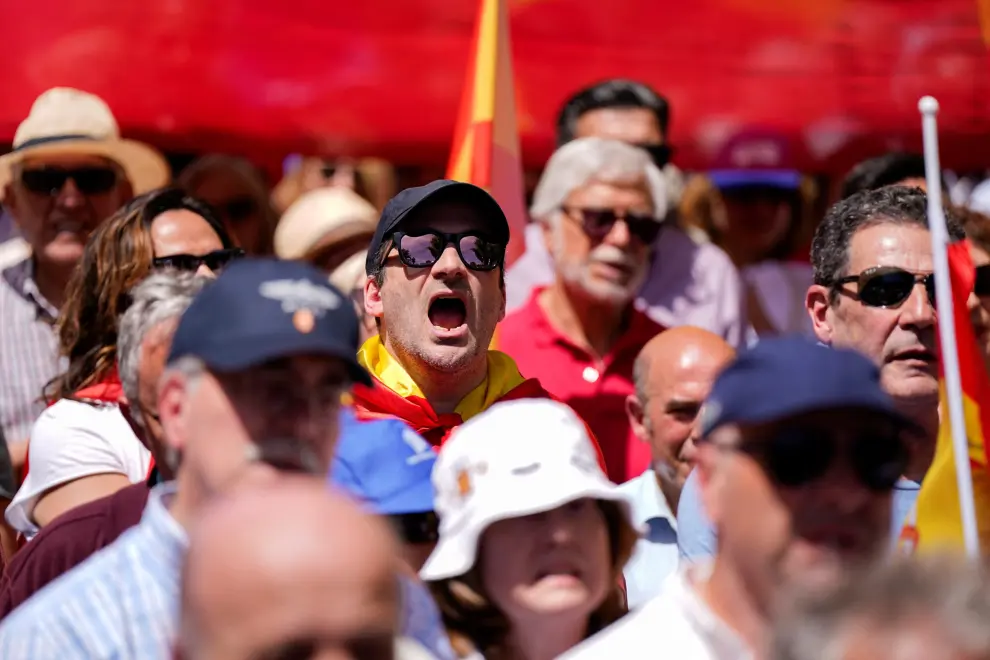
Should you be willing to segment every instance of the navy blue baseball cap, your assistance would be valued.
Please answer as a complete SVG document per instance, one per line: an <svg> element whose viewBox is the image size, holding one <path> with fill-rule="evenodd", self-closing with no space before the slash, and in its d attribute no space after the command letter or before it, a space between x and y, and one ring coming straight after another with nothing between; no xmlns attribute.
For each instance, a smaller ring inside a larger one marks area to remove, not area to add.
<svg viewBox="0 0 990 660"><path fill-rule="evenodd" d="M366 261L366 273L371 273L376 267L375 259L378 251L384 242L415 209L429 202L443 201L460 202L476 208L489 223L488 232L492 240L507 244L509 239L509 226L505 214L495 199L483 189L472 184L448 180L435 180L423 186L408 188L401 191L388 202L382 212L373 238L370 244Z"/></svg>
<svg viewBox="0 0 990 660"><path fill-rule="evenodd" d="M853 408L883 415L903 428L914 428L913 423L896 411L892 400L881 387L879 369L863 355L851 350L826 347L799 337L781 337L762 340L753 348L744 351L718 375L701 413L700 429L703 437L722 425L738 423L753 424L769 422L807 413L844 408Z"/></svg>
<svg viewBox="0 0 990 660"><path fill-rule="evenodd" d="M353 496L379 515L397 515L434 512L434 495L430 476L437 456L431 444L400 420L394 419L363 421L355 420L353 412L342 411L339 439L330 474L330 483Z"/></svg>
<svg viewBox="0 0 990 660"><path fill-rule="evenodd" d="M357 317L350 300L327 282L326 274L307 264L270 258L245 258L234 262L198 294L181 318L173 338L169 361L186 356L198 357L210 368L221 372L240 371L273 359L302 354L318 354L338 358L346 364L354 382L371 385L370 375L356 360L359 338Z"/></svg>

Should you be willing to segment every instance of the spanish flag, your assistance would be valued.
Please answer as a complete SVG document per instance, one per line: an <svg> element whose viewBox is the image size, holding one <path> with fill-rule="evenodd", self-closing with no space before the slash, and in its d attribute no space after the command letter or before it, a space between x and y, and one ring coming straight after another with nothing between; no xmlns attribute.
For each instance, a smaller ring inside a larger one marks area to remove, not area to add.
<svg viewBox="0 0 990 660"><path fill-rule="evenodd" d="M990 548L990 474L987 462L987 439L990 432L990 382L968 313L966 302L973 289L975 274L967 241L959 241L948 246L948 256L961 382L978 532L981 549ZM964 549L962 520L944 375L941 382L941 420L935 455L921 487L916 506L915 532L909 523L902 534L902 541L915 545L922 551L945 549Z"/></svg>
<svg viewBox="0 0 990 660"><path fill-rule="evenodd" d="M509 222L511 237L506 256L506 265L510 264L523 253L526 218L523 175L517 126L511 51L509 32L508 0L480 0L480 12L475 31L472 56L467 73L453 145L446 176L450 179L472 183L486 189L500 204Z"/></svg>

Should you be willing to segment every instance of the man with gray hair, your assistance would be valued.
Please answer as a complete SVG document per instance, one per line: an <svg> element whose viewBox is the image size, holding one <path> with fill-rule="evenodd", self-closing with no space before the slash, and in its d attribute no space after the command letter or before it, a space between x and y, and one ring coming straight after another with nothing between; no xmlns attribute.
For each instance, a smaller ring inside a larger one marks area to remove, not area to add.
<svg viewBox="0 0 990 660"><path fill-rule="evenodd" d="M662 227L667 194L661 173L645 151L616 140L581 138L565 144L552 155L534 194L531 215L538 221L554 262L556 278L548 287L536 289L525 306L508 315L499 328L498 347L514 358L524 373L539 380L553 395L573 407L599 438L610 479L620 483L641 474L651 462L649 448L631 436L625 409L626 396L634 393L632 373L634 361L641 348L664 328L632 305L647 274L653 245Z"/></svg>
<svg viewBox="0 0 990 660"><path fill-rule="evenodd" d="M153 455L153 467L146 481L130 485L111 495L77 507L52 521L29 544L16 554L4 573L0 588L0 619L47 584L114 541L125 531L138 523L147 501L150 487L160 481L170 480L174 477L167 461L163 460L161 428L157 414L157 385L163 371L176 323L207 280L189 273L170 272L153 274L132 290L131 304L121 318L118 336L118 369L127 401L120 408L137 436Z"/></svg>
<svg viewBox="0 0 990 660"><path fill-rule="evenodd" d="M962 557L925 557L898 561L889 565L847 575L840 583L799 594L778 611L770 659L775 660L855 660L868 658L872 660L970 660L990 658L990 578L982 565L965 562Z"/></svg>

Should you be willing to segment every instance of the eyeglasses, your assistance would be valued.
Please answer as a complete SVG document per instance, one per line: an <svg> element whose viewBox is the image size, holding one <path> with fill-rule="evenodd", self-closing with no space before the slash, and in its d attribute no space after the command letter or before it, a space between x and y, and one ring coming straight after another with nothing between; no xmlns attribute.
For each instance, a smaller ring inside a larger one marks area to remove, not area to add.
<svg viewBox="0 0 990 660"><path fill-rule="evenodd" d="M744 442L738 450L752 456L762 465L771 479L780 486L795 488L809 484L826 474L841 455L862 484L872 491L883 491L892 489L907 467L908 457L906 445L896 433L881 434L863 433L847 440L841 440L826 429L806 426L786 426L772 433L766 439Z"/></svg>
<svg viewBox="0 0 990 660"><path fill-rule="evenodd" d="M974 293L978 296L985 297L990 295L990 264L975 267Z"/></svg>
<svg viewBox="0 0 990 660"><path fill-rule="evenodd" d="M413 268L423 268L433 266L440 258L449 245L454 245L461 260L467 268L477 271L490 271L501 265L504 261L506 245L493 241L474 231L453 234L427 230L417 235L399 231L392 233L393 244L397 247L399 259L405 266Z"/></svg>
<svg viewBox="0 0 990 660"><path fill-rule="evenodd" d="M561 207L565 214L572 219L580 218L580 222L585 233L594 240L602 240L611 232L615 223L621 220L626 224L630 233L643 243L647 245L652 245L662 229L662 223L652 215L636 213L622 213L612 209Z"/></svg>
<svg viewBox="0 0 990 660"><path fill-rule="evenodd" d="M172 269L190 272L195 272L202 265L206 265L212 272L219 272L232 261L245 255L244 250L239 248L229 248L215 251L202 255L179 254L153 258L153 265L154 269Z"/></svg>
<svg viewBox="0 0 990 660"><path fill-rule="evenodd" d="M439 537L439 523L436 514L432 512L428 512L393 515L388 517L399 535L406 543L417 544L436 543Z"/></svg>
<svg viewBox="0 0 990 660"><path fill-rule="evenodd" d="M229 220L235 222L242 221L254 213L258 210L258 204L254 199L248 196L242 196L220 203L216 206L217 210Z"/></svg>
<svg viewBox="0 0 990 660"><path fill-rule="evenodd" d="M101 167L86 167L71 169L45 167L34 169L24 169L21 174L21 181L24 187L31 192L39 195L54 196L58 195L65 185L68 179L72 179L77 189L84 195L97 195L107 193L113 189L117 182L117 172L111 168Z"/></svg>
<svg viewBox="0 0 990 660"><path fill-rule="evenodd" d="M859 300L867 306L885 308L896 308L909 298L914 287L918 283L924 284L930 304L935 305L935 281L932 273L916 274L897 267L879 266L864 270L861 274L841 278L834 283L835 290L843 291L841 285L853 282L857 283L857 295Z"/></svg>
<svg viewBox="0 0 990 660"><path fill-rule="evenodd" d="M669 145L663 144L646 144L638 143L633 145L647 152L650 156L652 161L658 168L662 169L669 163L673 150Z"/></svg>

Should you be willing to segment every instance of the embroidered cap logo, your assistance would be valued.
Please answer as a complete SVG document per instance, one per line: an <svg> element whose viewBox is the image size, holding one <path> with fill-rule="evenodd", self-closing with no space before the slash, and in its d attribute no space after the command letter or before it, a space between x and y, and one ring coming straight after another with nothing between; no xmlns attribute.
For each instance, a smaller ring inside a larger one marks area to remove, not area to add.
<svg viewBox="0 0 990 660"><path fill-rule="evenodd" d="M284 279L270 281L262 283L259 288L260 295L269 299L279 301L284 312L291 315L304 308L317 317L322 317L327 310L337 309L341 304L341 297L327 286L321 286L304 279L296 280Z"/></svg>

